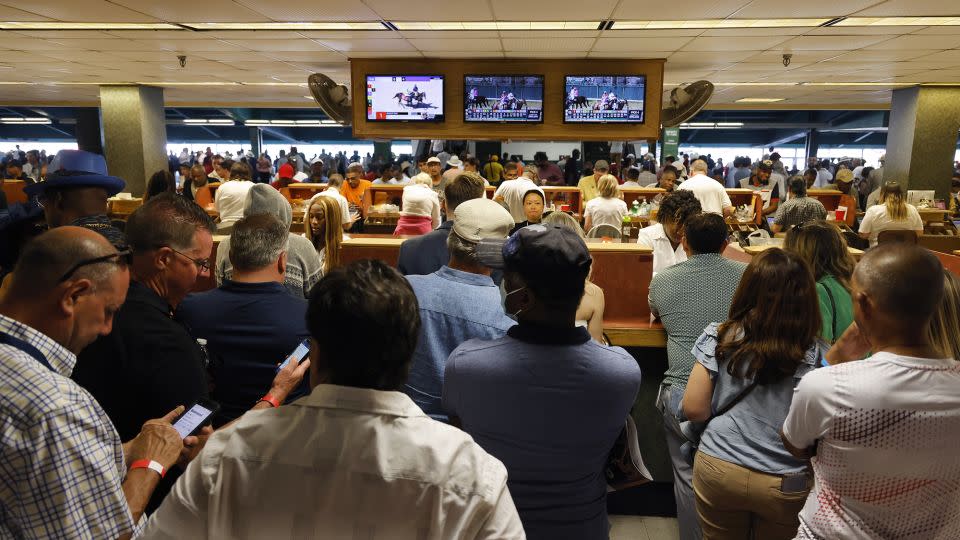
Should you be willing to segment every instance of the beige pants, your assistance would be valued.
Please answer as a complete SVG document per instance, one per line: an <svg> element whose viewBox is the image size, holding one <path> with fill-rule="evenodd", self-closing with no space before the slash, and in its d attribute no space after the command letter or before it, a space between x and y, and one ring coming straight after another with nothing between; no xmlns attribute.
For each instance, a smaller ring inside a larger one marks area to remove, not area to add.
<svg viewBox="0 0 960 540"><path fill-rule="evenodd" d="M799 527L798 515L807 497L809 490L797 493L781 493L781 477L754 471L732 463L698 452L693 466L693 487L704 540L735 539L777 540L794 538Z"/></svg>

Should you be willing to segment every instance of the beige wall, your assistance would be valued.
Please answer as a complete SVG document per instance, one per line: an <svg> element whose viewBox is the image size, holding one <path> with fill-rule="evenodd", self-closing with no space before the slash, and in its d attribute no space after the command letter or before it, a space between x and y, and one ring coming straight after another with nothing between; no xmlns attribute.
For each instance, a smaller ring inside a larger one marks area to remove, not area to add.
<svg viewBox="0 0 960 540"><path fill-rule="evenodd" d="M168 167L166 153L166 132L163 91L162 87L132 86L104 86L100 88L102 128L104 147L109 173L125 180L127 184L126 191L140 197L145 191L147 179L155 172Z"/></svg>

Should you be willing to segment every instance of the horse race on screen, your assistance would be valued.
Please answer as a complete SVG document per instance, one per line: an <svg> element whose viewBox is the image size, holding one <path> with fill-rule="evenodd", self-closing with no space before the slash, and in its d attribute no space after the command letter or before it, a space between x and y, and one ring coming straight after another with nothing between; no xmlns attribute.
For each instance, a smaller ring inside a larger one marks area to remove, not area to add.
<svg viewBox="0 0 960 540"><path fill-rule="evenodd" d="M565 122L581 122L585 123L602 122L640 123L644 121L645 76L565 76L564 118Z"/></svg>
<svg viewBox="0 0 960 540"><path fill-rule="evenodd" d="M374 121L443 121L443 102L444 80L443 76L378 75L368 75L366 87L367 95L367 119Z"/></svg>
<svg viewBox="0 0 960 540"><path fill-rule="evenodd" d="M464 77L465 109L464 120L468 122L540 122L542 118L543 96L543 76L476 76L468 75Z"/></svg>

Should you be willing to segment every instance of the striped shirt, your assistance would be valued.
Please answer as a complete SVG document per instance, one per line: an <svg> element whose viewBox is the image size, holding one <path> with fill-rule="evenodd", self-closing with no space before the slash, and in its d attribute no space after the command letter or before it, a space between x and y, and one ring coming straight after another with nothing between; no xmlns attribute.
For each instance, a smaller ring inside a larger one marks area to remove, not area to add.
<svg viewBox="0 0 960 540"><path fill-rule="evenodd" d="M110 420L90 394L68 378L75 364L76 356L41 332L0 314L0 332L30 344L44 355L52 370L27 353L11 345L0 344L0 538L115 538L133 530L134 526L121 485L125 472L125 464L120 439Z"/></svg>

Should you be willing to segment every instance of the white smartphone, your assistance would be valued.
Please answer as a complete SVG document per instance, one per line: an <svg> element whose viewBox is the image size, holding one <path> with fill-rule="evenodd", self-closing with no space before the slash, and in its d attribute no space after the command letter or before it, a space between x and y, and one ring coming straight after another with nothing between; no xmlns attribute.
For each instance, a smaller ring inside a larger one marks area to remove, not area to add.
<svg viewBox="0 0 960 540"><path fill-rule="evenodd" d="M296 359L298 364L303 362L309 354L310 341L308 337L302 341L297 347L277 368L278 372L284 368L292 359Z"/></svg>

